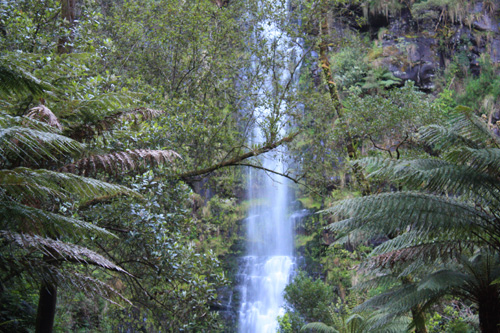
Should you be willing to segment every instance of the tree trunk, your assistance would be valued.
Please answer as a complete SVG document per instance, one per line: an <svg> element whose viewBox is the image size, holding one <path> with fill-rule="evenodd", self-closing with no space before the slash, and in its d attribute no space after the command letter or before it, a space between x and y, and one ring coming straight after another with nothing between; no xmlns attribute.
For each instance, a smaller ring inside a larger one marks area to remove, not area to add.
<svg viewBox="0 0 500 333"><path fill-rule="evenodd" d="M425 318L424 314L421 310L420 306L417 306L411 309L412 318L415 325L415 333L427 333L427 331L425 323Z"/></svg>
<svg viewBox="0 0 500 333"><path fill-rule="evenodd" d="M40 291L37 313L36 324L36 328L35 326L36 333L48 333L52 332L53 328L56 307L57 297L57 286L50 283L43 282Z"/></svg>
<svg viewBox="0 0 500 333"><path fill-rule="evenodd" d="M323 0L321 6L319 55L320 64L326 79L332 104L339 119L344 118L344 112L342 104L340 100L336 84L332 75L328 54L328 5L327 1ZM358 163L354 162L351 169L356 180L361 189L364 196L369 195L370 193L369 185ZM348 128L347 127L345 132L346 140L346 147L348 155L351 160L357 159L357 153L354 146L354 142Z"/></svg>
<svg viewBox="0 0 500 333"><path fill-rule="evenodd" d="M63 21L63 26L70 30L73 28L76 15L76 0L61 0L61 12ZM73 49L72 44L71 46L72 40L72 32L64 35L59 38L57 49L57 53L60 54L71 53Z"/></svg>
<svg viewBox="0 0 500 333"><path fill-rule="evenodd" d="M478 300L479 314L479 320L481 332L486 333L496 333L500 332L499 328L500 320L500 300L498 296L498 292L497 288L488 288L488 292L481 294Z"/></svg>

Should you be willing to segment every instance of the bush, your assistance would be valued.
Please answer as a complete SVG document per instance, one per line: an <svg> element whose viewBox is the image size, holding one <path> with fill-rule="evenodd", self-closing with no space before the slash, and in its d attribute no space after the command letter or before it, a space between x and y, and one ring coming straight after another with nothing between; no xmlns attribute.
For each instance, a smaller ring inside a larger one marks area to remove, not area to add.
<svg viewBox="0 0 500 333"><path fill-rule="evenodd" d="M328 306L335 303L335 295L332 288L319 279L313 281L305 272L301 271L290 284L286 287L284 296L289 306L299 314L306 322L322 322L328 324L331 322L331 317L328 310Z"/></svg>

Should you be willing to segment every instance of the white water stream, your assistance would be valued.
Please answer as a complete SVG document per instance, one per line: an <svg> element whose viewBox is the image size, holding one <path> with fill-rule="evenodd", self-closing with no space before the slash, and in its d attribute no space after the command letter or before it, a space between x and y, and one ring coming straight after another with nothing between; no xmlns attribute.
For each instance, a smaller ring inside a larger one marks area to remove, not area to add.
<svg viewBox="0 0 500 333"><path fill-rule="evenodd" d="M292 199L288 189L289 182L286 178L272 174L267 174L261 170L251 169L248 174L248 198L251 204L247 220L247 247L248 255L242 258L242 266L240 270L240 279L241 303L238 326L239 332L248 333L275 333L278 327L277 316L283 314L283 290L288 283L294 268L294 245L293 222L289 215L289 204ZM260 27L260 37L266 39L269 45L273 44L281 54L285 54L285 58L278 60L285 61L291 61L292 51L289 38L271 21L266 21ZM274 160L267 157L261 160L264 168L280 172L285 170L280 158ZM269 73L265 83L259 93L264 97L266 92L273 92L272 78L274 73ZM251 144L263 143L265 139L263 133L256 128ZM261 121L277 110L261 108L256 111ZM290 73L284 71L278 75L282 84L290 79ZM271 0L262 0L263 5L269 5ZM285 135L283 129L279 135ZM280 7L287 10L287 5Z"/></svg>

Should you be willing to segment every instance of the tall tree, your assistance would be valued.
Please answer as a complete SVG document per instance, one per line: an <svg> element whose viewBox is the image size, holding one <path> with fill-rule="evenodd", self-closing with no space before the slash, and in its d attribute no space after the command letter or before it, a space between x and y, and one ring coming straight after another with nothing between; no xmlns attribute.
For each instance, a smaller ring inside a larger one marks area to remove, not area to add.
<svg viewBox="0 0 500 333"><path fill-rule="evenodd" d="M66 30L64 35L59 38L57 48L58 54L71 53L73 49L72 44L73 29L74 27L76 18L77 0L61 0L61 18L63 21L63 26Z"/></svg>

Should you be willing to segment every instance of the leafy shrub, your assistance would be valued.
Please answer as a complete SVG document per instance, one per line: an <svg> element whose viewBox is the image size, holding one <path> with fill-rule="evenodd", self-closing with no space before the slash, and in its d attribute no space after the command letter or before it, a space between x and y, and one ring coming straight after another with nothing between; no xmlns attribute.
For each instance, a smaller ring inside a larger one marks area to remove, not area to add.
<svg viewBox="0 0 500 333"><path fill-rule="evenodd" d="M328 306L335 302L333 288L326 284L320 279L314 280L307 276L305 272L301 271L289 285L285 289L284 298L291 308L297 312L308 322L317 322L330 323L331 317L328 310Z"/></svg>

